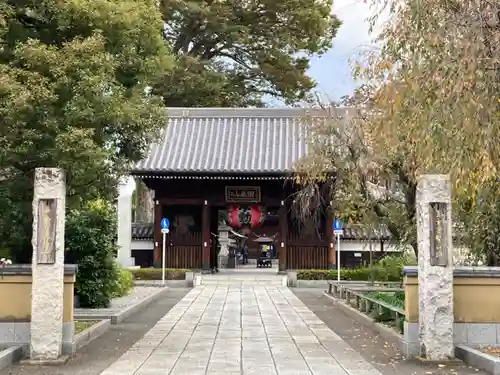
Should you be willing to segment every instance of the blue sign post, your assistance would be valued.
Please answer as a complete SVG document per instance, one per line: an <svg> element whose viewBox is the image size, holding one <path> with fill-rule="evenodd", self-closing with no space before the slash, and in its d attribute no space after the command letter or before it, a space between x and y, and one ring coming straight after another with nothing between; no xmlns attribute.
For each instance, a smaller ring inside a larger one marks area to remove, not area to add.
<svg viewBox="0 0 500 375"><path fill-rule="evenodd" d="M343 234L343 230L341 221L339 219L335 219L333 225L334 233L342 235Z"/></svg>
<svg viewBox="0 0 500 375"><path fill-rule="evenodd" d="M168 230L169 228L169 220L167 218L163 218L161 221L161 229L164 230ZM167 231L166 233L168 233Z"/></svg>
<svg viewBox="0 0 500 375"><path fill-rule="evenodd" d="M336 259L337 265L337 280L340 281L340 236L344 234L343 233L342 223L339 219L335 219L333 225L333 229L334 233L337 237L337 261Z"/></svg>
<svg viewBox="0 0 500 375"><path fill-rule="evenodd" d="M166 245L166 236L169 232L169 221L166 217L161 220L160 226L161 224L162 242L162 284L164 287L165 283L165 259L166 253L165 255Z"/></svg>

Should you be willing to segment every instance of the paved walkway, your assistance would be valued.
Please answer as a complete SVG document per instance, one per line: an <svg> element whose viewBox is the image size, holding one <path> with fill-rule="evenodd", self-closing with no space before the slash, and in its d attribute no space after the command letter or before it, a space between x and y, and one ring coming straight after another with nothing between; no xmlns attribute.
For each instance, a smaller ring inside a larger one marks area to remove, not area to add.
<svg viewBox="0 0 500 375"><path fill-rule="evenodd" d="M286 287L274 286L239 287L210 285L195 287L151 329L148 333L100 375L269 375L382 375L375 368L331 330Z"/></svg>

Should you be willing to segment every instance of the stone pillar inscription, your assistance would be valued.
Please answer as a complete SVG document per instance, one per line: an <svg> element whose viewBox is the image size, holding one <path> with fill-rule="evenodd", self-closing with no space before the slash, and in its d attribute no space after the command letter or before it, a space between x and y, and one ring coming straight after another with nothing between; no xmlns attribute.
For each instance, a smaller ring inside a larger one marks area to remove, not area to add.
<svg viewBox="0 0 500 375"><path fill-rule="evenodd" d="M33 213L33 226L32 245L33 249L32 264L32 294L30 359L35 360L56 360L61 356L63 332L63 301L64 279L64 243L66 186L64 170L54 168L37 168L35 172L34 187L34 195L32 207Z"/></svg>
<svg viewBox="0 0 500 375"><path fill-rule="evenodd" d="M453 258L451 200L451 184L449 175L424 175L419 177L416 195L417 205L416 209L417 219L418 265L419 299L419 334L423 350L428 360L446 360L454 357L453 332Z"/></svg>

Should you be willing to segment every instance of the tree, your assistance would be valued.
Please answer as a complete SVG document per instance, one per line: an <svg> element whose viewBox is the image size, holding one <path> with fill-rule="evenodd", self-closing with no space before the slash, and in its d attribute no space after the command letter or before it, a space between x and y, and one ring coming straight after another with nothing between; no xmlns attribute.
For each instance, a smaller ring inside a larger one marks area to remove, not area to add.
<svg viewBox="0 0 500 375"><path fill-rule="evenodd" d="M311 56L324 54L332 45L332 41L341 23L331 12L333 0L271 0L259 1L163 0L160 5L165 21L165 37L177 59L177 67L173 74L166 76L163 82L155 87L155 92L161 94L168 106L202 107L209 106L223 107L246 106L260 106L264 104L262 97L266 95L281 98L290 105L305 98L315 84L306 74Z"/></svg>
<svg viewBox="0 0 500 375"><path fill-rule="evenodd" d="M0 206L2 212L0 246L15 250L17 261L28 261L30 257L32 180L35 167L62 167L67 171L68 207L75 207L90 197L115 197L118 178L129 168L131 163L142 158L152 138L163 123L165 115L161 99L151 94L150 87L172 69L173 62L161 34L163 23L160 13L152 0L77 0L59 1L9 0L0 4L0 114L2 123L0 129Z"/></svg>
<svg viewBox="0 0 500 375"><path fill-rule="evenodd" d="M375 225L386 225L394 239L403 246L411 246L417 252L415 221L416 209L416 179L404 151L380 153L373 143L379 140L372 132L372 121L377 115L377 110L373 103L374 87L367 85L361 85L352 96L344 96L338 105L350 108L345 118L328 117L323 121L311 122L311 133L314 138L310 148L310 154L299 167L302 184L306 187L303 191L305 198L296 201L304 208L303 199L309 202L301 216L307 220L308 211L321 208L321 204L311 205L312 197L310 185L316 185L327 177L325 170L335 173L335 184L331 184L328 196L336 216L350 223L363 224L372 230ZM331 110L325 107L325 111Z"/></svg>
<svg viewBox="0 0 500 375"><path fill-rule="evenodd" d="M492 1L409 1L374 1L383 5L382 10L389 19L378 36L381 49L360 63L356 69L360 76L377 88L373 99L375 115L370 119L374 153L388 161L396 159L398 168L411 178L413 185L418 174L435 172L450 173L455 183L454 189L457 224L473 220L483 228L495 227L498 201L493 200L499 165L499 128L500 38L500 3ZM500 259L496 241L491 240L496 234L485 236L477 225L470 225L469 246L485 255L489 264L493 258Z"/></svg>
<svg viewBox="0 0 500 375"><path fill-rule="evenodd" d="M456 192L468 194L496 174L499 166L499 114L500 104L498 100L500 79L500 4L495 1L436 1L424 0L417 3L409 0L398 2L390 0L383 2L390 18L378 38L382 46L381 50L370 57L361 72L364 78L378 83L379 88L376 100L379 113L376 130L387 139L379 144L383 148L404 143L417 156L417 172L450 171L457 183Z"/></svg>

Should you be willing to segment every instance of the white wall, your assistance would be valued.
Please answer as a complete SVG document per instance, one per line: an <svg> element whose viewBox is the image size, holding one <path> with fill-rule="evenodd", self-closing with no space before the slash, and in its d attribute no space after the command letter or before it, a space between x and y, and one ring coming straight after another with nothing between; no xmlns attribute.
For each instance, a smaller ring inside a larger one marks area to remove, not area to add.
<svg viewBox="0 0 500 375"><path fill-rule="evenodd" d="M122 182L119 187L119 195L117 205L117 244L118 248L117 257L117 261L120 266L125 268L134 266L135 264L134 260L131 256L132 244L132 195L136 185L132 186L128 180Z"/></svg>
<svg viewBox="0 0 500 375"><path fill-rule="evenodd" d="M340 251L357 252L369 252L370 250L369 241L342 241L341 239L340 246ZM383 252L400 252L404 250L400 247L388 243L384 243L383 248ZM381 246L380 241L372 241L372 251L377 252L381 251Z"/></svg>
<svg viewBox="0 0 500 375"><path fill-rule="evenodd" d="M152 240L139 240L133 239L131 242L131 250L154 250L154 244Z"/></svg>

